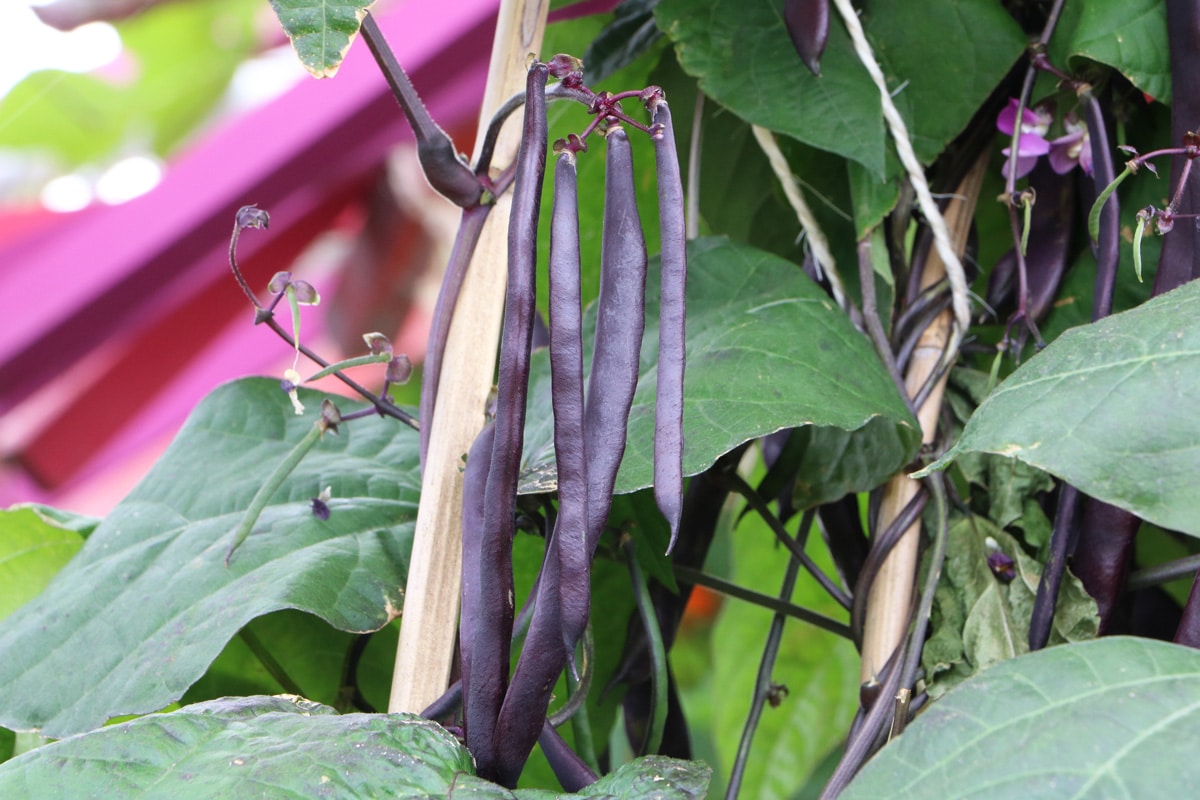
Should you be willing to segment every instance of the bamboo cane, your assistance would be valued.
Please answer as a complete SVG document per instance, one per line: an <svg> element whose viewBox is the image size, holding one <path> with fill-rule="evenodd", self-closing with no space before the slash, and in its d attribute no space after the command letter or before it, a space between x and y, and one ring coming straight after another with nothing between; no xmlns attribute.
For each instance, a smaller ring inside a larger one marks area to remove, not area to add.
<svg viewBox="0 0 1200 800"><path fill-rule="evenodd" d="M865 683L876 678L908 631L913 589L916 577L921 525L919 519L906 530L882 565L869 591L862 646L861 680ZM906 391L914 398L941 363L950 338L955 314L949 308L937 316L922 334L912 355L905 378ZM944 214L955 252L962 257L987 163L986 156L980 158L964 178ZM884 490L876 525L876 531L882 531L898 516L919 489L919 482L900 472L891 478ZM936 383L917 412L925 444L934 442L948 370ZM946 277L945 266L936 249L931 247L921 279L922 290Z"/></svg>
<svg viewBox="0 0 1200 800"><path fill-rule="evenodd" d="M484 422L484 408L493 379L506 280L506 257L510 194L503 195L488 217L459 297L445 348L444 364L453 366L442 372L433 419L421 423L432 426L415 531L388 711L420 712L444 692L448 684L458 620L461 582L461 549L462 459ZM507 98L524 89L529 55L540 51L549 5L548 0L502 0L476 140L478 148L493 113ZM519 115L516 122L506 125L496 145L494 163L505 165L514 158L520 142Z"/></svg>

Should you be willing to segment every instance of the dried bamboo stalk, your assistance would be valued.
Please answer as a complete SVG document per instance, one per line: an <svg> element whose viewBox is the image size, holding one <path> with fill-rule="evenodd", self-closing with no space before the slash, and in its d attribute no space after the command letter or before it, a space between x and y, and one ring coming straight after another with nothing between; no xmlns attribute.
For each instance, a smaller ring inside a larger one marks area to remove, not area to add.
<svg viewBox="0 0 1200 800"><path fill-rule="evenodd" d="M484 422L484 408L493 379L507 273L507 237L511 194L506 192L489 215L459 297L447 341L436 409L432 420L422 420L431 430L407 584L388 711L420 712L442 694L448 685L458 621L461 581L461 549L462 459ZM493 113L504 101L525 88L529 55L540 51L549 5L548 0L502 0L476 140L480 144ZM493 162L502 166L514 160L520 141L519 114L501 132Z"/></svg>
<svg viewBox="0 0 1200 800"><path fill-rule="evenodd" d="M869 593L862 645L861 681L865 683L876 677L907 633L917 566L921 524L919 520L906 530L882 565ZM950 338L955 314L948 309L937 316L921 336L911 358L905 378L906 390L914 398L941 363ZM976 162L960 184L944 215L955 252L962 257L987 163L986 154ZM918 491L919 482L900 472L886 484L875 529L881 532L895 519ZM934 442L948 370L936 383L917 412L924 443ZM931 247L921 279L921 289L943 280L946 274L944 263L935 248Z"/></svg>

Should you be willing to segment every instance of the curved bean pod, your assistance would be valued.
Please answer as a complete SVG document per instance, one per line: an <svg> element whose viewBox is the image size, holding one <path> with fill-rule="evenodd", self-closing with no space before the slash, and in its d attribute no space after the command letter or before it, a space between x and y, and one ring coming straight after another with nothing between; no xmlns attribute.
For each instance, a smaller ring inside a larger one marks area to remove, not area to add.
<svg viewBox="0 0 1200 800"><path fill-rule="evenodd" d="M363 37L415 134L418 159L425 177L433 188L456 205L463 208L470 208L480 205L484 190L481 180L459 154L449 136L433 119L392 52L372 15L368 13L363 19L361 26Z"/></svg>
<svg viewBox="0 0 1200 800"><path fill-rule="evenodd" d="M512 546L517 485L522 452L535 298L536 242L548 135L544 91L549 71L544 63L534 63L529 70L522 142L517 160L508 243L508 275L499 362L495 438L485 496L485 527L479 559L480 574L488 576L479 586L482 607L489 611L475 625L474 647L476 655L471 668L472 687L466 706L468 745L477 762L480 776L491 778L497 769L494 732L508 679L513 610Z"/></svg>
<svg viewBox="0 0 1200 800"><path fill-rule="evenodd" d="M659 508L669 523L671 535L668 553L673 549L678 536L683 494L683 394L684 390L687 257L683 190L669 106L661 94L654 94L649 103L653 121L661 234L661 283L659 345L655 415L654 460L654 495Z"/></svg>
<svg viewBox="0 0 1200 800"><path fill-rule="evenodd" d="M588 468L588 553L593 553L604 531L618 469L625 450L628 418L639 373L639 358L644 328L645 285L647 262L645 241L638 215L631 148L626 132L616 125L607 133L606 178L598 315L585 410L585 451Z"/></svg>

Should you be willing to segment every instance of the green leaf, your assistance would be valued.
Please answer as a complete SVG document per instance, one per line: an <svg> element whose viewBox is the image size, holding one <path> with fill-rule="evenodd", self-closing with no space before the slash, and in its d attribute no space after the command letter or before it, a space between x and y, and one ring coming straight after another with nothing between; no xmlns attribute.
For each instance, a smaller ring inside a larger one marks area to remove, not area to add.
<svg viewBox="0 0 1200 800"><path fill-rule="evenodd" d="M1018 369L983 402L952 449L930 469L942 468L963 453L986 452L1017 458L1066 480L1088 494L1169 529L1200 536L1200 495L1195 490L1195 477L1200 471L1200 436L1193 411L1200 398L1200 328L1194 324L1200 309L1200 283L1188 283L1135 309L1068 331Z"/></svg>
<svg viewBox="0 0 1200 800"><path fill-rule="evenodd" d="M304 69L317 78L333 77L337 72L373 0L269 0Z"/></svg>
<svg viewBox="0 0 1200 800"><path fill-rule="evenodd" d="M845 800L886 797L902 800L978 797L1189 797L1195 793L1194 744L1200 732L1200 653L1196 649L1138 638L1114 637L1048 649L1007 661L969 680L918 716L900 736L870 760L841 797Z"/></svg>
<svg viewBox="0 0 1200 800"><path fill-rule="evenodd" d="M473 772L472 757L452 735L436 724L408 714L336 714L332 708L290 696L221 699L139 719L47 745L0 766L0 795L11 797L66 798L89 797L200 798L249 796L354 798L383 796L416 800L448 796L458 774Z"/></svg>
<svg viewBox="0 0 1200 800"><path fill-rule="evenodd" d="M698 77L705 93L746 120L789 135L810 145L860 162L875 174L883 174L885 135L878 91L855 55L843 25L831 24L827 45L822 58L822 77L816 78L803 67L785 30L781 10L783 1L746 3L739 0L663 0L654 10L660 26L675 43L679 60L687 72Z"/></svg>
<svg viewBox="0 0 1200 800"><path fill-rule="evenodd" d="M265 475L312 425L312 415L297 417L276 380L248 379L220 386L198 405L177 437L140 485L103 521L78 554L43 593L0 624L0 695L9 698L0 710L0 723L18 730L38 729L59 737L93 728L115 715L153 711L181 697L241 627L258 616L287 607L315 614L339 629L355 632L377 630L400 613L419 488L415 432L376 416L342 426L340 435L327 435L278 491L227 569L222 561L230 536ZM310 499L326 486L332 487L331 518L324 523L311 514ZM313 413L327 395L301 390ZM335 398L346 413L357 405Z"/></svg>
<svg viewBox="0 0 1200 800"><path fill-rule="evenodd" d="M615 9L612 20L603 28L588 47L583 57L588 83L601 81L634 61L651 48L662 37L653 17L653 7L658 0L626 0Z"/></svg>
<svg viewBox="0 0 1200 800"><path fill-rule="evenodd" d="M662 0L655 12L661 26L676 43L680 64L699 79L703 91L745 119L859 163L876 176L884 177L886 141L879 92L854 52L844 26L832 23L819 78L804 69L785 30L781 1L750 3L734 0ZM867 33L920 160L929 164L949 141L960 132L1026 46L1025 36L1001 6L988 0L923 0L903 4L873 3L863 16Z"/></svg>
<svg viewBox="0 0 1200 800"><path fill-rule="evenodd" d="M701 472L738 444L780 429L808 425L858 431L877 419L873 427L890 428L898 445L887 462L882 452L866 489L907 462L919 447L920 431L868 343L821 290L794 265L768 253L717 237L689 242L688 315L684 471L689 475ZM652 260L647 288L647 316L638 387L630 416L626 453L615 485L618 494L651 486L658 299L657 260ZM555 486L548 353L533 354L521 493L549 492ZM595 325L595 305L584 316L585 362L589 360Z"/></svg>
<svg viewBox="0 0 1200 800"><path fill-rule="evenodd" d="M1120 0L1120 2L1065 3L1055 34L1050 43L1049 54L1053 62L1076 72L1082 59L1089 59L1114 67L1140 89L1167 105L1171 100L1171 80L1165 6L1160 0Z"/></svg>
<svg viewBox="0 0 1200 800"><path fill-rule="evenodd" d="M42 591L54 576L74 555L83 545L83 535L67 526L74 523L62 524L43 512L43 507L24 505L0 511L0 619L7 617ZM67 513L50 511L60 519ZM75 521L92 519L78 516Z"/></svg>
<svg viewBox="0 0 1200 800"><path fill-rule="evenodd" d="M903 430L884 417L874 417L858 430L850 431L836 427L818 427L810 425L799 428L792 435L800 440L803 452L796 470L793 501L796 509L805 509L836 500L847 494L872 489L884 479L879 464L904 463L909 456L911 442Z"/></svg>
<svg viewBox="0 0 1200 800"><path fill-rule="evenodd" d="M950 527L946 559L936 593L930 636L922 655L930 697L936 699L971 675L1000 662L1029 652L1028 632L1042 566L1028 556L1014 538L982 517L967 517L958 520ZM1084 590L1080 581L1069 573L1061 588L1050 635L1050 644L1091 640L1097 635L1098 619L1095 602ZM1014 577L1009 583L999 579L988 566L988 557L995 549L1014 560Z"/></svg>
<svg viewBox="0 0 1200 800"><path fill-rule="evenodd" d="M660 798L664 800L701 800L706 794L712 770L701 762L692 762L660 756L646 756L624 765L586 788L580 795L586 798Z"/></svg>

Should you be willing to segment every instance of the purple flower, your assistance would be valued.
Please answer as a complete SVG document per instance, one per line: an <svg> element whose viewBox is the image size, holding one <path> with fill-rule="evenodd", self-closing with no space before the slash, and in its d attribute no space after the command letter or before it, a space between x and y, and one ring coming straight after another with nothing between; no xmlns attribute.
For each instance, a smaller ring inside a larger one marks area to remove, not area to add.
<svg viewBox="0 0 1200 800"><path fill-rule="evenodd" d="M1035 109L1025 108L1022 114L1018 144L1016 178L1023 177L1033 169L1038 158L1049 153L1051 145L1044 137L1053 119L1051 112L1045 108ZM997 126L1000 131L1011 137L1016 127L1018 102L1014 97L998 117ZM1009 163L1006 159L1003 169L1004 177L1008 177ZM1006 148L1002 151L1006 157L1010 155L1012 148Z"/></svg>
<svg viewBox="0 0 1200 800"><path fill-rule="evenodd" d="M1080 121L1074 113L1068 113L1063 121L1067 134L1051 141L1048 158L1051 166L1058 174L1066 174L1078 164L1090 177L1093 171L1091 146L1086 123Z"/></svg>

